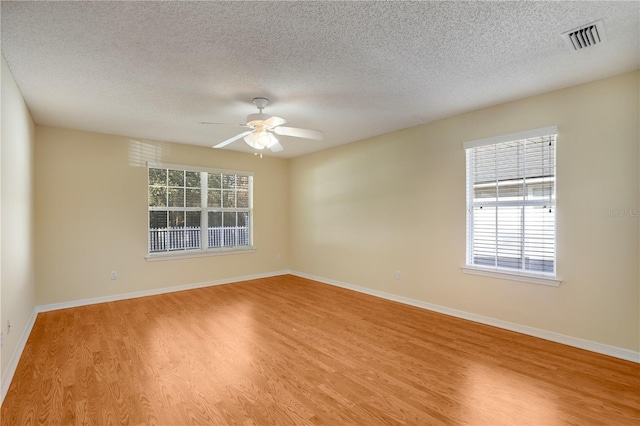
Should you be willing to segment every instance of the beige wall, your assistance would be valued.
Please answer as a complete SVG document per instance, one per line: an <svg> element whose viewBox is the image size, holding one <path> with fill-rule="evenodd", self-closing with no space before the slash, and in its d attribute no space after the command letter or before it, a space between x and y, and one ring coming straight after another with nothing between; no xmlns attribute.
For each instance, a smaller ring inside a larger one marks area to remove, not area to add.
<svg viewBox="0 0 640 426"><path fill-rule="evenodd" d="M4 380L9 362L14 354L34 312L35 302L33 223L33 159L34 125L29 112L3 56L1 72L1 140L0 144L1 218L0 281L1 308L0 323L4 339L1 351L1 373ZM11 331L7 333L7 320L11 321ZM3 389L9 384L3 382Z"/></svg>
<svg viewBox="0 0 640 426"><path fill-rule="evenodd" d="M36 265L37 305L71 301L272 272L289 269L288 214L288 161L228 151L69 130L37 125L36 130ZM257 250L251 253L149 262L144 259L147 252L147 188L146 161L250 171L254 171L254 239ZM118 271L118 280L108 280L111 270ZM283 257L280 261L275 260L278 253Z"/></svg>
<svg viewBox="0 0 640 426"><path fill-rule="evenodd" d="M605 210L639 210L639 71L493 107L491 107L291 160L290 179L290 200L292 269L297 271L497 319L636 351L640 350L639 287L639 217L606 217ZM462 142L551 125L558 125L557 172L558 237L557 246L558 275L564 280L559 288L463 274L460 267L465 261L465 155ZM403 280L395 280L395 270L402 270Z"/></svg>

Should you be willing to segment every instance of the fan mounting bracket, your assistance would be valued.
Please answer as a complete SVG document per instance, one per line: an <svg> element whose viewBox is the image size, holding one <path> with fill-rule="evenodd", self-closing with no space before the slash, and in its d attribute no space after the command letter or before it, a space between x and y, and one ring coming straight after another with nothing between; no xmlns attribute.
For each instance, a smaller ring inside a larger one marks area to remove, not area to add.
<svg viewBox="0 0 640 426"><path fill-rule="evenodd" d="M267 106L269 101L267 98L261 97L257 97L252 99L255 106L259 109L260 113L262 113L262 110Z"/></svg>

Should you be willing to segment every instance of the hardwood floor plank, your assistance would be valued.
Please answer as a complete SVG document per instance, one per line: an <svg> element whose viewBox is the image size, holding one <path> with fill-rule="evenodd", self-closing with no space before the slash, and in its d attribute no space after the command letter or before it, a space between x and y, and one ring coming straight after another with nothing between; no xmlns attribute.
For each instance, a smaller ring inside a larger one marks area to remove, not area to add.
<svg viewBox="0 0 640 426"><path fill-rule="evenodd" d="M437 425L442 424L495 425L634 425L640 423L640 365L299 278L289 275L226 285L42 313L37 318L0 412L2 426L27 424L150 425L233 424L240 425Z"/></svg>

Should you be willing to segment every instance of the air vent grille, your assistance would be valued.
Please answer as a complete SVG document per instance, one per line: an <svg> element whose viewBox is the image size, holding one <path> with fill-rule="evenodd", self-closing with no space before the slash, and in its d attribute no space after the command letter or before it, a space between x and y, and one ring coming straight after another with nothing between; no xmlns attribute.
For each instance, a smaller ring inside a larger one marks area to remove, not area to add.
<svg viewBox="0 0 640 426"><path fill-rule="evenodd" d="M561 34L563 38L570 49L576 51L599 44L605 41L604 34L604 28L602 20L597 21L569 31Z"/></svg>

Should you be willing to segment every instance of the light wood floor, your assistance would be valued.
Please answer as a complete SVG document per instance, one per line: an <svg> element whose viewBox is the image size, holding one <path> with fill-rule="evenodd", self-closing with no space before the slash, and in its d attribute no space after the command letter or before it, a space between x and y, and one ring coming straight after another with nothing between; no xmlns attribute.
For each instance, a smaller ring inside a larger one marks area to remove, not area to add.
<svg viewBox="0 0 640 426"><path fill-rule="evenodd" d="M345 425L409 424L534 425L640 424L640 365L391 302L291 276L285 276L45 313L38 317L1 410L2 425L45 424L149 424L172 425L205 424L306 424Z"/></svg>

